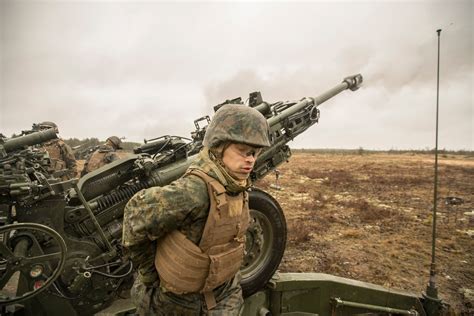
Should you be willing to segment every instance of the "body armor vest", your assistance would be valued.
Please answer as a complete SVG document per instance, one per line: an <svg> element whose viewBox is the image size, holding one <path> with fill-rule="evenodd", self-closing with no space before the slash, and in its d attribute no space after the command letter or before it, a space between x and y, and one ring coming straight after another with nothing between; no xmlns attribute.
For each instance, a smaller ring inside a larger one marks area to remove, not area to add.
<svg viewBox="0 0 474 316"><path fill-rule="evenodd" d="M48 152L51 162L51 167L53 171L59 171L65 169L66 169L66 162L63 160L62 155L62 150L59 141L51 141L53 142L49 142L44 145L44 149Z"/></svg>
<svg viewBox="0 0 474 316"><path fill-rule="evenodd" d="M84 169L87 173L91 172L113 161L118 158L115 153L115 149L110 146L106 145L102 145L95 151L94 151L85 164Z"/></svg>
<svg viewBox="0 0 474 316"><path fill-rule="evenodd" d="M86 171L89 172L93 171L107 164L105 161L105 155L109 152L95 151L91 156L87 162Z"/></svg>
<svg viewBox="0 0 474 316"><path fill-rule="evenodd" d="M216 305L212 290L233 278L240 269L243 259L245 244L245 234L249 224L248 192L242 192L234 196L227 194L223 184L199 170L190 170L187 174L195 175L204 180L207 185L210 202L209 213L199 245L195 244L179 231L175 230L158 241L155 259L155 266L159 274L161 285L168 291L179 294L200 292L204 294L208 310Z"/></svg>

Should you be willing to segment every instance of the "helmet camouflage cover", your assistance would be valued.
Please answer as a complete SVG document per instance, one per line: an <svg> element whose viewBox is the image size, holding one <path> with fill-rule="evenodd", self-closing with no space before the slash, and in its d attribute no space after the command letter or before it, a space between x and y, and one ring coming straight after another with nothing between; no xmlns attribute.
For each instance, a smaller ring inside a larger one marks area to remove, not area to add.
<svg viewBox="0 0 474 316"><path fill-rule="evenodd" d="M120 138L116 136L112 136L106 139L108 140L105 141L110 141L114 146L117 149L121 149L121 146L122 142Z"/></svg>
<svg viewBox="0 0 474 316"><path fill-rule="evenodd" d="M41 128L43 127L50 128L55 128L59 127L53 122L49 121L45 121L40 123L37 125Z"/></svg>
<svg viewBox="0 0 474 316"><path fill-rule="evenodd" d="M217 111L208 127L207 127L203 142L203 145L212 148L218 146L223 142L243 143L249 145L257 147L266 147L270 146L269 133L269 128L268 123L264 116L257 110L248 106L235 104L228 104L223 106Z"/></svg>

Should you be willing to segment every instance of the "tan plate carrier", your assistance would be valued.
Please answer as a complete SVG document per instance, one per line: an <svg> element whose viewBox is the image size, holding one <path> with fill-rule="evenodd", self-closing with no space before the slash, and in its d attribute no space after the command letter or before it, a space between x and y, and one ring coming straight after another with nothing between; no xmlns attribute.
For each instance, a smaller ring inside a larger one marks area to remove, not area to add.
<svg viewBox="0 0 474 316"><path fill-rule="evenodd" d="M52 141L54 142L49 142L44 145L44 149L48 152L51 162L51 169L55 171L58 171L66 169L66 162L62 160L62 150L60 144L59 146L59 141Z"/></svg>
<svg viewBox="0 0 474 316"><path fill-rule="evenodd" d="M248 192L243 192L235 196L227 195L224 187L220 182L201 171L194 169L186 173L195 175L204 180L207 185L210 199L210 208L199 246L195 244L182 233L176 230L159 240L155 258L155 266L160 277L161 284L166 290L177 294L192 293L204 293L207 308L211 309L216 306L216 302L213 290L227 281L231 280L240 269L243 259L245 244L245 233L249 224Z"/></svg>
<svg viewBox="0 0 474 316"><path fill-rule="evenodd" d="M93 171L111 162L112 161L107 161L106 158L107 154L112 153L113 155L114 151L114 150L106 148L105 146L101 146L98 150L94 151L87 161L85 167L86 172L88 173Z"/></svg>

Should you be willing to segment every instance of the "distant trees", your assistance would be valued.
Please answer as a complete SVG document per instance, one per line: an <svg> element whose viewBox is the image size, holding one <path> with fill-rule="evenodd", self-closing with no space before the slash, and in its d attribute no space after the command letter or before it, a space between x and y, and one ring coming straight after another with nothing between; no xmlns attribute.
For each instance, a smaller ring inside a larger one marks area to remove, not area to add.
<svg viewBox="0 0 474 316"><path fill-rule="evenodd" d="M311 149L305 148L292 148L291 151L295 153L299 152L302 153L317 153L340 154L356 154L360 155L367 154L383 153L394 154L434 154L435 150L434 148L431 149L428 147L424 149L398 149L380 150L366 149L362 147L357 148L359 149L347 149L315 148ZM448 154L463 155L474 157L474 151L470 150L449 150L442 148L444 149L438 149L438 153L446 155Z"/></svg>
<svg viewBox="0 0 474 316"><path fill-rule="evenodd" d="M77 146L84 147L90 147L98 145L105 142L106 141L102 142L97 138L89 138L81 139L75 138L72 138L68 139L64 139L65 143L69 145L72 148L77 148Z"/></svg>
<svg viewBox="0 0 474 316"><path fill-rule="evenodd" d="M64 139L65 143L69 145L74 151L89 151L87 150L97 146L105 143L105 140L102 141L97 138L88 138L82 139L74 138L70 138L68 139ZM126 151L132 151L134 147L136 147L140 145L140 143L132 142L122 142L121 147Z"/></svg>

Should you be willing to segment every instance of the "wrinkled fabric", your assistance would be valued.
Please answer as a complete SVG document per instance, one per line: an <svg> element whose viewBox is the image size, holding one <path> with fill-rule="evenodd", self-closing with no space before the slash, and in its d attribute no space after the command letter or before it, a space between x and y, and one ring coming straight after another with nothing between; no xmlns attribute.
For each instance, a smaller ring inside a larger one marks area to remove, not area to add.
<svg viewBox="0 0 474 316"><path fill-rule="evenodd" d="M93 152L85 162L83 171L82 172L82 176L101 167L120 158L116 151L112 146L107 145L103 145L99 146L99 148Z"/></svg>
<svg viewBox="0 0 474 316"><path fill-rule="evenodd" d="M62 139L55 139L44 144L43 147L48 153L50 157L51 161L52 172L59 172L64 171L64 174L60 177L64 180L75 178L77 175L77 163L72 150Z"/></svg>
<svg viewBox="0 0 474 316"><path fill-rule="evenodd" d="M122 242L124 247L131 259L138 268L138 275L132 290L132 298L140 315L237 315L243 303L242 293L240 285L240 272L235 277L214 290L217 306L208 312L202 293L193 293L178 295L172 293L159 286L159 277L154 265L154 261L156 250L156 240L177 229L195 244L199 244L206 222L210 205L207 186L203 180L190 173L166 186L149 188L138 192L127 204L124 211L123 237ZM189 168L201 170L210 176L218 180L225 186L229 184L217 165L209 158L208 149L204 149Z"/></svg>
<svg viewBox="0 0 474 316"><path fill-rule="evenodd" d="M227 171L223 163L218 160L207 147L204 147L202 151L199 154L199 159L198 161L199 165L197 168L192 166L188 169L194 169L205 168L201 169L206 173L211 172L216 175L213 177L220 181L221 185L222 183L226 189L226 192L233 194L237 194L241 192L245 191L250 187L251 183L249 179L242 181L237 180L232 177Z"/></svg>
<svg viewBox="0 0 474 316"><path fill-rule="evenodd" d="M179 295L169 292L162 291L159 287L158 281L152 286L147 287L137 278L131 290L131 298L137 308L136 313L139 315L174 315L195 316L199 315L220 316L236 316L240 314L244 304L240 283L241 277L240 272L231 281L226 283L215 290L214 293L216 297L217 306L208 311L202 294L198 293Z"/></svg>

